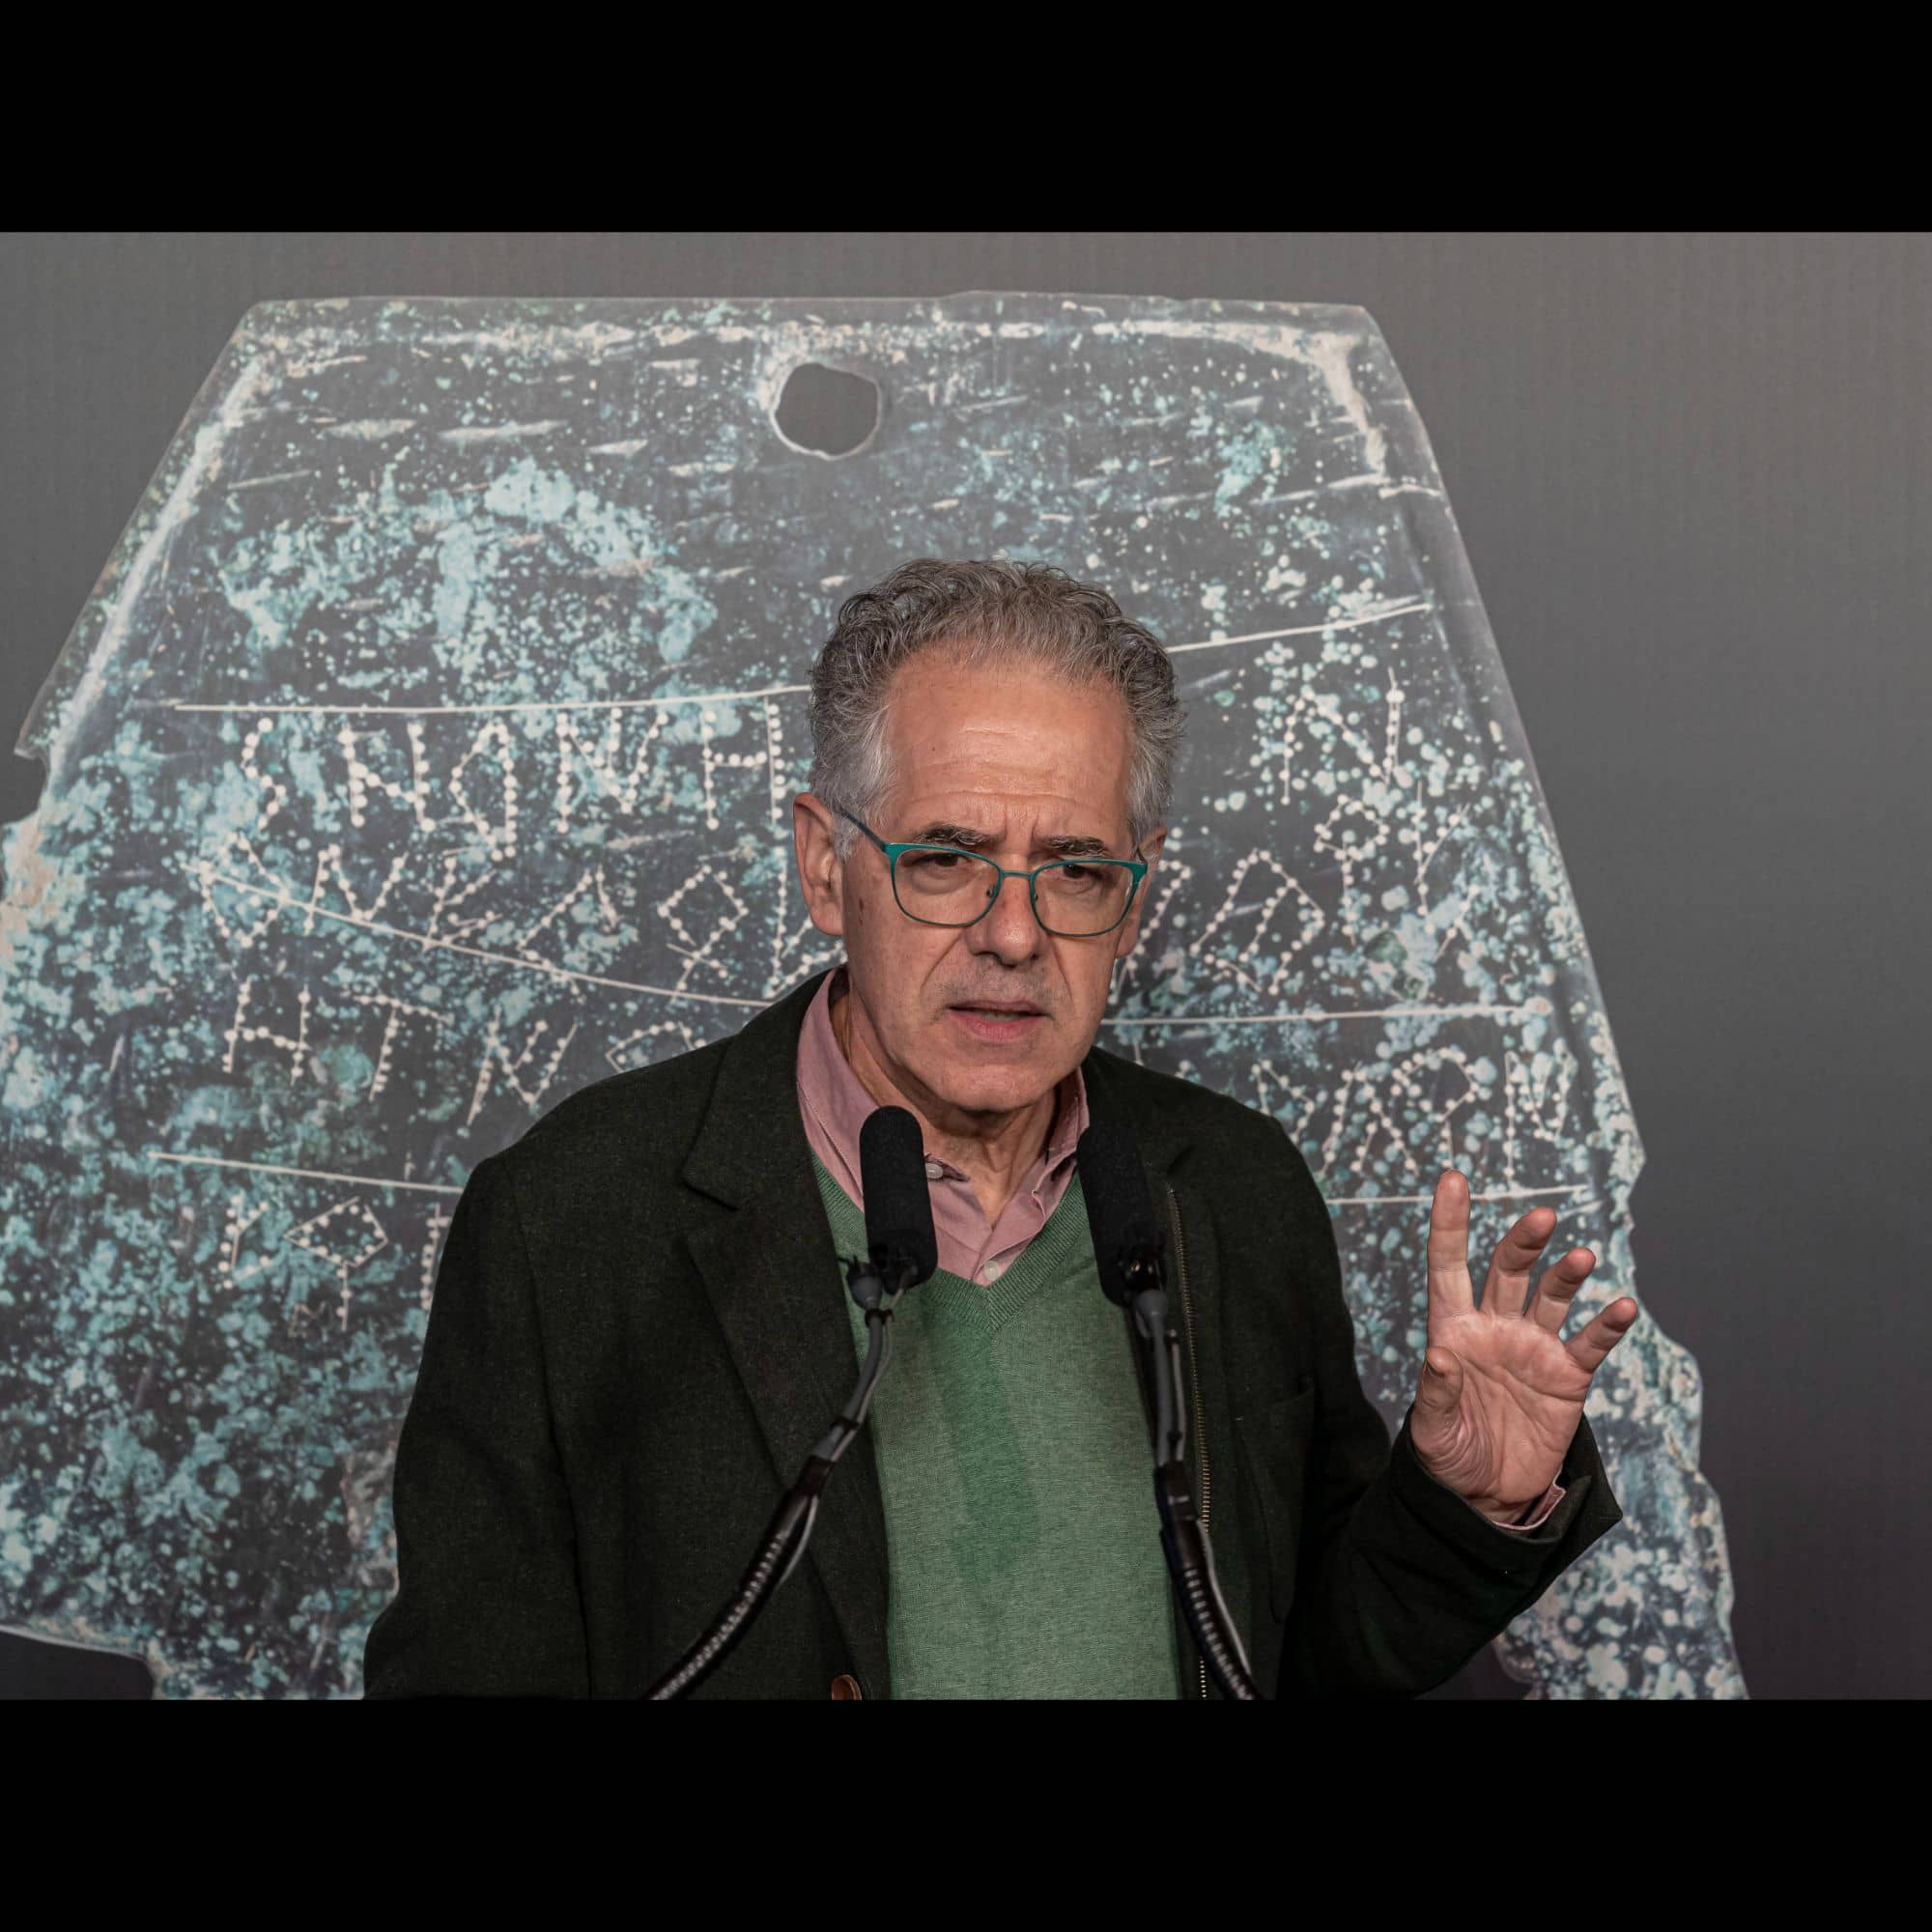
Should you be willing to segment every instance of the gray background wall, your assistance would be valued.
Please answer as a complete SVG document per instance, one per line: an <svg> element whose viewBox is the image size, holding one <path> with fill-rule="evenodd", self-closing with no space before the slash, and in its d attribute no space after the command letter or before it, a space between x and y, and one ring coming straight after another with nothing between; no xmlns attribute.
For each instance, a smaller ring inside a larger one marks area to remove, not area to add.
<svg viewBox="0 0 1932 1932"><path fill-rule="evenodd" d="M1722 1502L1737 1594L1732 1630L1752 1696L1926 1696L1932 1655L1914 1613L1929 1578L1924 1433L1912 1413L1929 1331L1908 1217L1922 1197L1926 1026L1909 982L1925 955L1925 781L1916 763L1927 707L1925 559L1932 510L1932 239L1921 235L778 234L9 235L0 240L0 554L7 590L0 719L11 740L184 412L242 311L259 299L339 295L914 295L989 289L1360 303L1377 318L1427 425L1548 794L1650 1161L1635 1196L1638 1297L1697 1358L1705 1379L1703 1463ZM4 1636L0 1695L147 1695L142 1666ZM0 816L33 810L41 767L0 757ZM1436 1696L1517 1695L1485 1656Z"/></svg>

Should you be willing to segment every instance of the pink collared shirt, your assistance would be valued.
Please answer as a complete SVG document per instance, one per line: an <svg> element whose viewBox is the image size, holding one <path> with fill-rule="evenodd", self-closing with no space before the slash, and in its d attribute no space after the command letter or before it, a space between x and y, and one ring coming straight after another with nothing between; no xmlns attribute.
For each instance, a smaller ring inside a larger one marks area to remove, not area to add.
<svg viewBox="0 0 1932 1932"><path fill-rule="evenodd" d="M980 1285L995 1283L1048 1221L1061 1203L1072 1176L1078 1140L1090 1123L1083 1076L1076 1065L1056 1089L1057 1108L1046 1145L1031 1164L995 1226L990 1226L970 1179L951 1162L928 1153L926 1162L940 1268ZM833 992L844 993L846 968L842 964L825 978L808 1009L798 1044L797 1082L801 1112L810 1147L846 1194L863 1209L859 1147L862 1124L878 1104L853 1071L838 1043L830 1014Z"/></svg>
<svg viewBox="0 0 1932 1932"><path fill-rule="evenodd" d="M952 1163L928 1153L926 1164L940 1268L985 1286L996 1281L1040 1231L1061 1203L1073 1173L1078 1141L1090 1122L1084 1082L1077 1066L1059 1083L1055 1119L1045 1147L1035 1159L994 1227L990 1226L968 1176ZM863 1209L859 1143L863 1122L878 1105L849 1065L831 1021L833 991L844 994L846 968L842 963L823 980L808 1009L801 1032L797 1059L797 1090L803 1122L811 1149L850 1199ZM1566 1492L1552 1483L1529 1523L1496 1526L1523 1532L1538 1527Z"/></svg>

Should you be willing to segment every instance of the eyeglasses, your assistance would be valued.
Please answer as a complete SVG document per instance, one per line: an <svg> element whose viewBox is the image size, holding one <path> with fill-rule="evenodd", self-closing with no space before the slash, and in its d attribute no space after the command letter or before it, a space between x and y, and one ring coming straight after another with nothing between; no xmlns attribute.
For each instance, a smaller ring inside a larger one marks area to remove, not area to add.
<svg viewBox="0 0 1932 1932"><path fill-rule="evenodd" d="M1057 861L1030 870L1010 870L980 855L943 844L885 841L847 810L839 812L867 836L887 858L895 898L901 912L920 923L952 927L971 926L991 908L1008 876L1027 879L1033 912L1041 928L1054 936L1091 937L1113 931L1124 920L1151 862L1101 858Z"/></svg>

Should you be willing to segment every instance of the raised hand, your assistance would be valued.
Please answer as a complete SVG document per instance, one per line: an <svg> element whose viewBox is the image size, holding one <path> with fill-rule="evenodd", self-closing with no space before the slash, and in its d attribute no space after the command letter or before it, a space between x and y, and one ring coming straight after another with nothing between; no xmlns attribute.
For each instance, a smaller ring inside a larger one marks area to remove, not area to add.
<svg viewBox="0 0 1932 1932"><path fill-rule="evenodd" d="M1424 1468L1493 1520L1505 1523L1545 1493L1560 1472L1595 1372L1638 1318L1637 1303L1627 1295L1610 1304L1567 1344L1560 1338L1571 1299L1596 1262L1589 1249L1573 1248L1544 1273L1534 1294L1526 1297L1531 1268L1555 1230L1557 1215L1549 1207L1533 1208L1515 1222L1495 1248L1477 1307L1468 1267L1468 1186L1462 1173L1450 1168L1439 1176L1433 1202L1428 1245L1428 1313L1424 1366L1410 1418L1411 1442Z"/></svg>

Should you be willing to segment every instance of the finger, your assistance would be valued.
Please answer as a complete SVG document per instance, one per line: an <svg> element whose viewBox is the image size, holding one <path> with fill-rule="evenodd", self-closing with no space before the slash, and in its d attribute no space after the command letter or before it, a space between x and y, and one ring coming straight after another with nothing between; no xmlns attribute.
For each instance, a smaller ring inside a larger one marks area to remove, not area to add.
<svg viewBox="0 0 1932 1932"><path fill-rule="evenodd" d="M1593 1374L1636 1321L1639 1309L1633 1297L1622 1297L1601 1313L1580 1334L1566 1345L1569 1354L1587 1372Z"/></svg>
<svg viewBox="0 0 1932 1932"><path fill-rule="evenodd" d="M1485 1282L1483 1305L1484 1313L1514 1318L1522 1314L1531 1269L1553 1232L1557 1219L1554 1208L1538 1206L1517 1219L1496 1246Z"/></svg>
<svg viewBox="0 0 1932 1932"><path fill-rule="evenodd" d="M1536 1324L1553 1334L1561 1333L1575 1294L1595 1264L1595 1255L1586 1248L1573 1248L1543 1275L1528 1312Z"/></svg>
<svg viewBox="0 0 1932 1932"><path fill-rule="evenodd" d="M1446 1169L1438 1177L1432 1204L1427 1251L1428 1291L1431 1314L1447 1316L1470 1313L1474 1309L1473 1290L1468 1271L1468 1187L1459 1170Z"/></svg>

